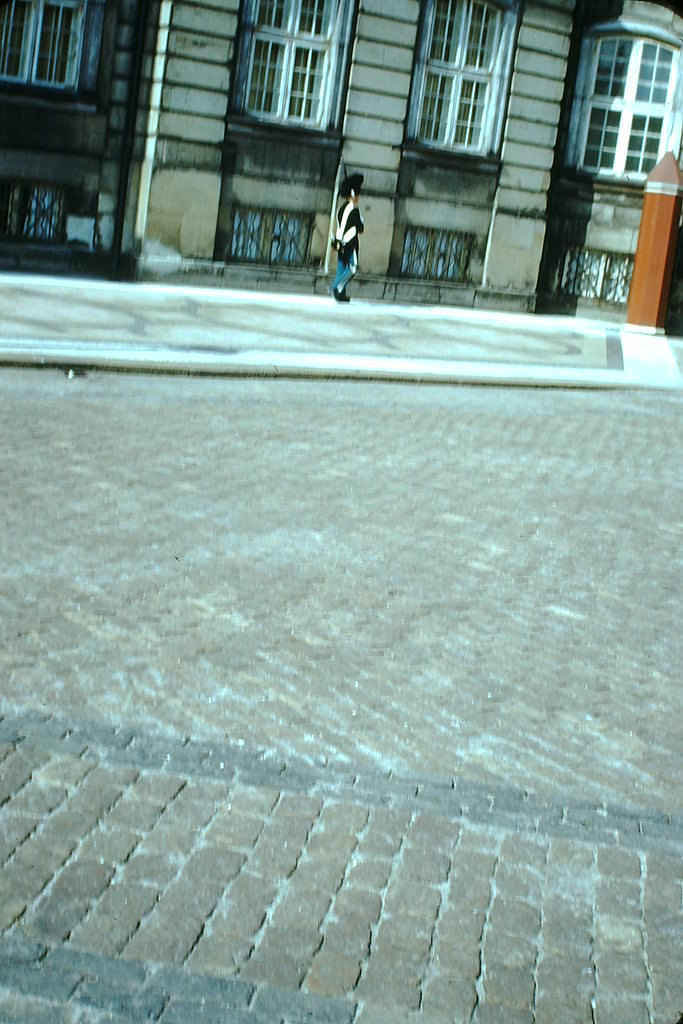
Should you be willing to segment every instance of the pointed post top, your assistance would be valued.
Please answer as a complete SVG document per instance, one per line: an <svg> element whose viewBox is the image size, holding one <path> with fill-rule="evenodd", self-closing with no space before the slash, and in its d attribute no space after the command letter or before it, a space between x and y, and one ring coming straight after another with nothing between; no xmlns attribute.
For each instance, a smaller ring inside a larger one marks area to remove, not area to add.
<svg viewBox="0 0 683 1024"><path fill-rule="evenodd" d="M669 195L678 195L683 193L683 174L673 153L669 151L649 174L646 181L645 192Z"/></svg>

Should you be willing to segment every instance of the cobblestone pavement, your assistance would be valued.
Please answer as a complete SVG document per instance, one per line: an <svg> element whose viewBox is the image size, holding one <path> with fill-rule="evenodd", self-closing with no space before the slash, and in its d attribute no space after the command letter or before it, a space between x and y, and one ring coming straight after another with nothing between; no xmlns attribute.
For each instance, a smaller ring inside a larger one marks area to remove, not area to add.
<svg viewBox="0 0 683 1024"><path fill-rule="evenodd" d="M682 398L675 394L424 388L397 385L203 380L5 370L0 377L0 559L0 1021L19 1024L116 1021L426 1021L674 1024L683 1008L680 954L683 926L681 707Z"/></svg>

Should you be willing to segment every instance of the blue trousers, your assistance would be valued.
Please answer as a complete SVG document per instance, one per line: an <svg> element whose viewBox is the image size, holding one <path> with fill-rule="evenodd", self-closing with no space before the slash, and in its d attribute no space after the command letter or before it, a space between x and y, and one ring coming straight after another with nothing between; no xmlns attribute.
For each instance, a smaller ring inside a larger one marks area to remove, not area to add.
<svg viewBox="0 0 683 1024"><path fill-rule="evenodd" d="M340 293L344 292L347 284L358 271L358 256L357 251L351 250L347 256L338 253L337 269L335 279L333 284L333 288Z"/></svg>

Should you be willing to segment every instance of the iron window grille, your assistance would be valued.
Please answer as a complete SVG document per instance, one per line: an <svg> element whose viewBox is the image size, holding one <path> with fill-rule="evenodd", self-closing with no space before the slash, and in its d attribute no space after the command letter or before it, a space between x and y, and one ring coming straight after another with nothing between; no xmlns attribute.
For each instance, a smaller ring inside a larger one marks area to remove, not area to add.
<svg viewBox="0 0 683 1024"><path fill-rule="evenodd" d="M577 98L572 114L570 160L585 170L597 175L643 179L669 149L677 153L680 143L683 114L678 93L680 50L668 41L625 34L617 25L611 34L602 33L591 36L584 42L578 79Z"/></svg>
<svg viewBox="0 0 683 1024"><path fill-rule="evenodd" d="M633 256L569 246L565 251L560 263L556 290L565 295L615 304L626 304L634 262Z"/></svg>
<svg viewBox="0 0 683 1024"><path fill-rule="evenodd" d="M450 148L460 151L484 154L494 150L499 141L503 111L502 92L509 76L516 5L502 2L494 3L481 0L429 0L425 5L424 23L419 48L409 126L411 136L428 145Z"/></svg>
<svg viewBox="0 0 683 1024"><path fill-rule="evenodd" d="M77 86L83 41L84 15L84 4L67 0L6 0L0 7L0 79L64 89L73 89Z"/></svg>
<svg viewBox="0 0 683 1024"><path fill-rule="evenodd" d="M465 282L469 280L471 258L476 236L469 233L419 227L408 227L405 235L401 265L401 276L420 279L441 280L456 282Z"/></svg>
<svg viewBox="0 0 683 1024"><path fill-rule="evenodd" d="M233 212L232 234L228 248L229 259L236 261L297 267L307 263L313 224L313 215L273 209L246 207L236 207Z"/></svg>
<svg viewBox="0 0 683 1024"><path fill-rule="evenodd" d="M64 240L65 207L63 190L50 184L23 182L0 181L0 237L46 242L60 242Z"/></svg>
<svg viewBox="0 0 683 1024"><path fill-rule="evenodd" d="M258 119L324 129L339 118L341 79L348 51L353 3L348 0L245 0L235 102L236 108Z"/></svg>

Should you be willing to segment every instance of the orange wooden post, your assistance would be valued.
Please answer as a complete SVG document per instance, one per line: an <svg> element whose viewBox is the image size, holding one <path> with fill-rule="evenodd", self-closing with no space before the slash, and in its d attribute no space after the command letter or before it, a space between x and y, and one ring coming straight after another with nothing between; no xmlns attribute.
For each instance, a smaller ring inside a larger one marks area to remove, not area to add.
<svg viewBox="0 0 683 1024"><path fill-rule="evenodd" d="M678 235L683 189L683 177L673 153L667 153L649 175L646 182L639 234L627 306L627 323L656 331L664 329L667 313Z"/></svg>

